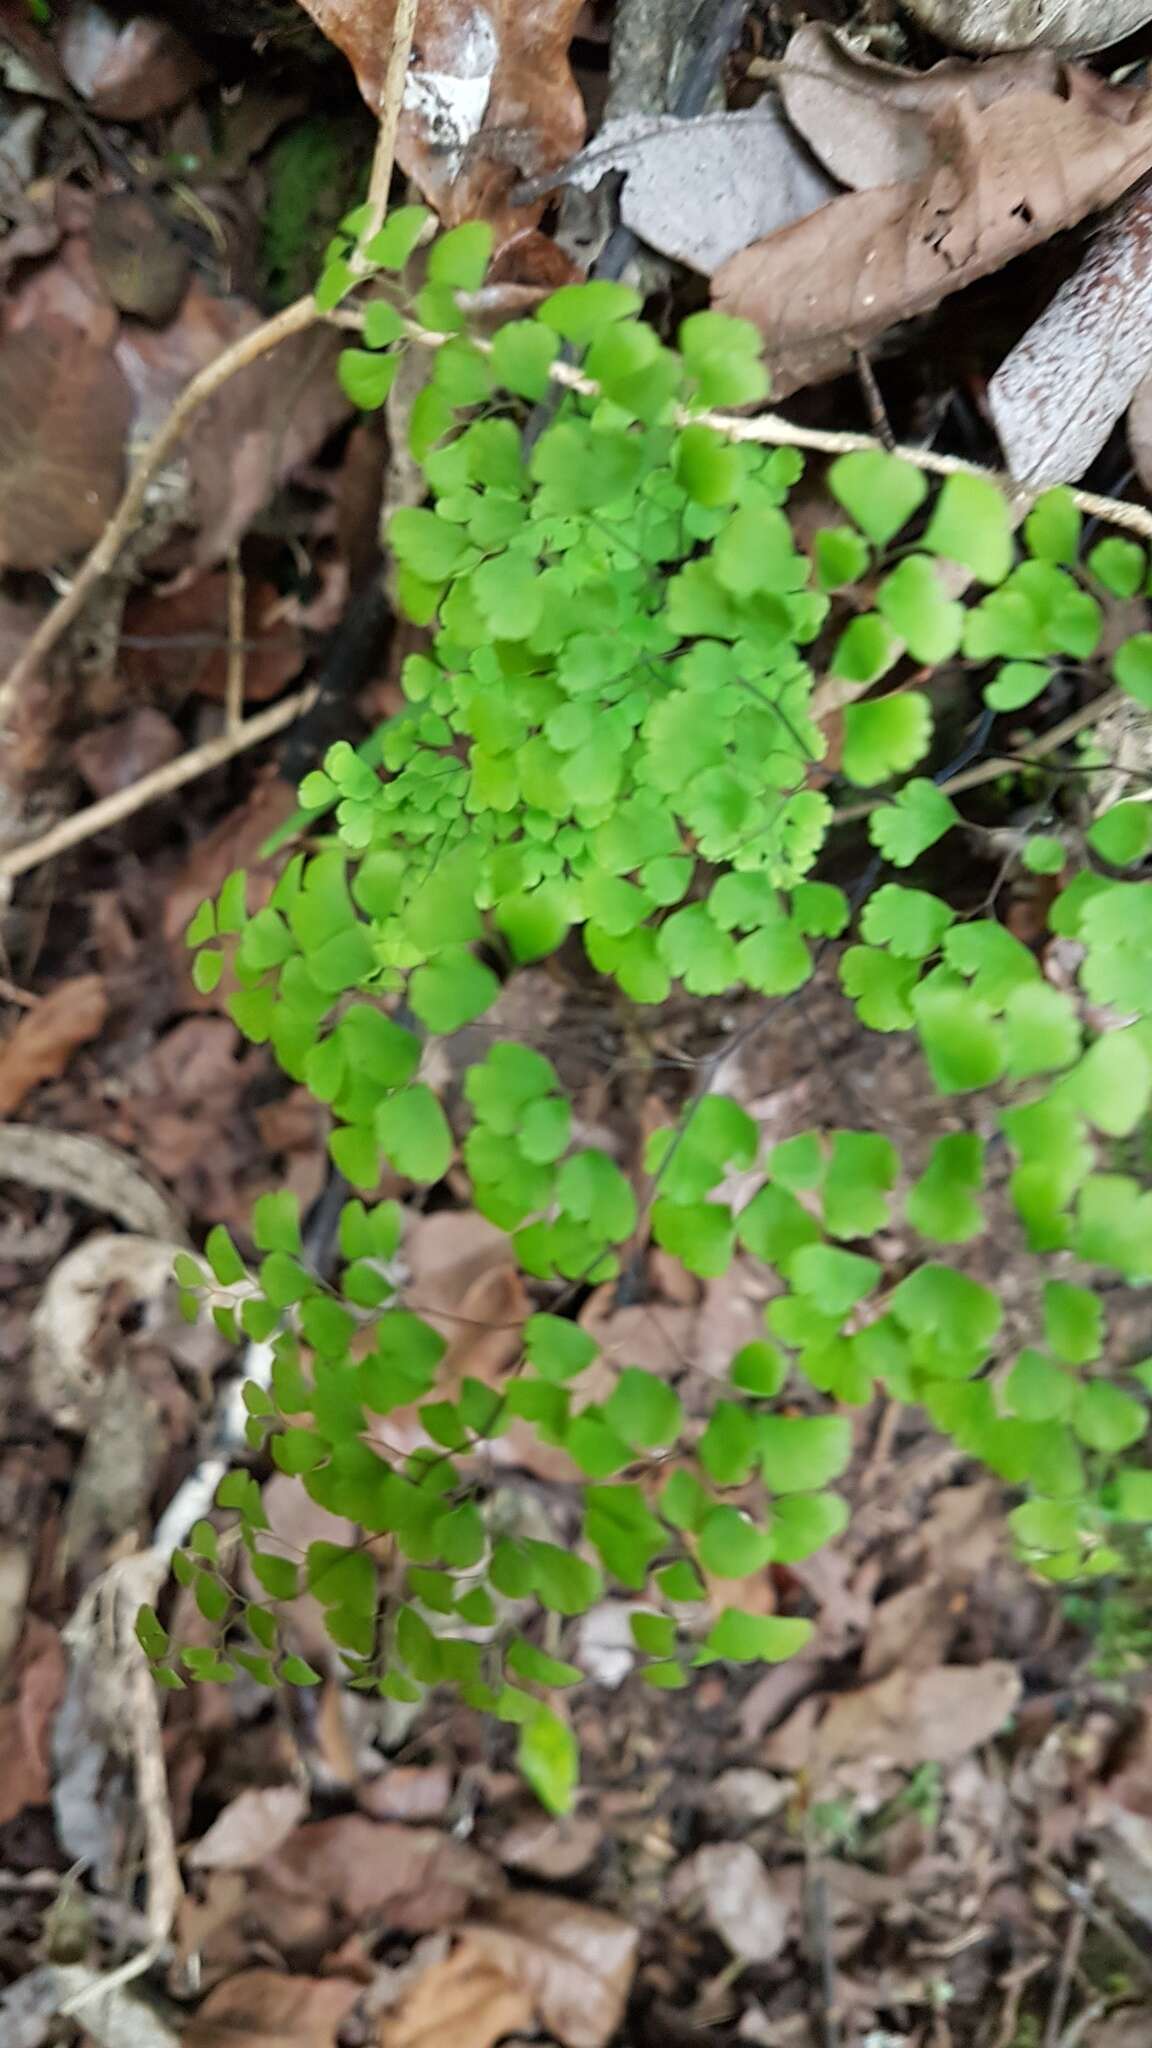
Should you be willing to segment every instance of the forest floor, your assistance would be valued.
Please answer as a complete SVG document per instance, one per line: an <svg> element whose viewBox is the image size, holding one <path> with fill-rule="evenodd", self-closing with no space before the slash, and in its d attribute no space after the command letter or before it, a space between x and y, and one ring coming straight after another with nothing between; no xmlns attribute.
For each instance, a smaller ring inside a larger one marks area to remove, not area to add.
<svg viewBox="0 0 1152 2048"><path fill-rule="evenodd" d="M358 737L393 708L413 629L398 626L348 657L329 719L254 747L6 879L0 1000L0 2045L18 2048L475 2048L549 2040L567 2048L1145 2048L1152 2035L1152 1726L1145 1679L1152 1623L1107 1583L1077 1596L1041 1583L1012 1558L1005 1490L890 1398L856 1410L848 1532L806 1564L776 1568L751 1595L815 1617L812 1648L778 1668L701 1672L683 1693L653 1693L635 1679L626 1600L608 1598L570 1628L589 1681L571 1696L585 1767L575 1812L550 1819L515 1774L507 1730L435 1695L414 1713L342 1688L314 1606L291 1610L291 1645L325 1671L317 1690L273 1697L242 1680L141 1702L131 1664L87 1596L140 1547L209 1441L233 1354L216 1331L178 1318L170 1254L224 1223L244 1248L253 1198L286 1186L311 1210L328 1182L325 1111L192 984L183 933L192 911L240 865L267 880L261 846L294 810L293 784L342 728ZM2 0L0 16L0 262L0 657L14 661L53 600L55 568L97 540L120 490L126 440L154 429L190 375L310 283L325 236L354 197L374 131L347 64L317 42L250 44L88 4L44 10ZM116 798L305 683L373 563L379 506L413 490L387 420L350 421L323 329L238 377L196 420L184 464L75 633L22 695L0 781L0 847L29 844L87 803ZM861 1032L837 990L833 961L767 1019L747 1001L668 1004L627 1019L588 970L566 961L518 975L486 1020L443 1044L444 1090L486 1039L526 1037L560 1069L583 1136L638 1169L645 1136L704 1059L724 1056L724 1084L774 1142L816 1125L883 1130L914 1169L941 1126L910 1042ZM424 1201L405 1186L404 1295L450 1332L459 1369L495 1385L509 1361L504 1329L530 1306L504 1236L470 1209L455 1171ZM761 1328L769 1281L751 1258L698 1283L653 1248L635 1306L594 1289L579 1312L609 1358L707 1384ZM960 301L880 379L899 428L927 420L946 387L979 435L976 359L1024 328L1048 275L1028 256ZM563 73L539 121L566 155L573 91L597 124L604 99L613 8L536 3L536 56L507 23L507 66ZM496 280L526 298L580 272L551 212L509 236ZM752 7L725 75L732 105L748 105L805 9ZM289 1551L343 1529L284 1478L257 1467L272 1528ZM545 1450L496 1478L532 1495L542 1536L570 1540L572 1492ZM1044 881L1000 887L993 829L972 886L1030 943ZM1024 1334L1008 1203L971 1260ZM923 67L943 53L881 4L862 10L879 55ZM813 420L868 427L862 387L850 376L802 396ZM1116 1295L1114 1341L1140 1355L1142 1297ZM106 1975L148 1951L150 1969L118 1985ZM199 1617L180 1595L173 1629L192 1637ZM806 13L836 24L859 10L829 4ZM904 1249L895 1227L879 1249L896 1266Z"/></svg>

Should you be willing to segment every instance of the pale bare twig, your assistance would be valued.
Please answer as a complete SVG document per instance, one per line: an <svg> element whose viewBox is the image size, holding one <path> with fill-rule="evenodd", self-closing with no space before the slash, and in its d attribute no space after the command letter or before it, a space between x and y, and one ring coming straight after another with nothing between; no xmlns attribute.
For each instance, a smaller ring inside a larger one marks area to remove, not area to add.
<svg viewBox="0 0 1152 2048"><path fill-rule="evenodd" d="M395 145L416 21L418 0L398 0L392 27L392 42L380 98L377 141L370 178L367 202L371 210L363 239L368 241L380 230L386 214L395 157Z"/></svg>
<svg viewBox="0 0 1152 2048"><path fill-rule="evenodd" d="M675 425L705 425L732 441L801 448L833 456L859 452L888 452L927 473L941 476L966 475L984 479L999 488L1013 506L1027 508L1042 492L990 467L929 448L900 443L887 450L876 435L825 430L796 423L775 412L739 416L716 411L676 407L673 416ZM1099 495L1070 485L1065 487L1076 506L1087 514L1152 541L1152 510L1129 501ZM552 381L583 395L596 396L599 388L595 381L568 363L555 361L548 372ZM412 341L436 350L453 337L412 326L409 330ZM339 324L358 325L358 315L345 311ZM475 346L490 353L492 342L473 336Z"/></svg>
<svg viewBox="0 0 1152 2048"><path fill-rule="evenodd" d="M225 701L225 732L232 735L239 729L243 718L246 661L245 626L246 593L244 572L241 563L239 545L234 545L229 551L227 565L227 628L228 634Z"/></svg>
<svg viewBox="0 0 1152 2048"><path fill-rule="evenodd" d="M1082 1906L1073 1911L1062 1949L1057 1982L1044 2033L1043 2048L1059 2048L1064 2034L1064 2024L1075 1971L1078 1964L1088 1919Z"/></svg>
<svg viewBox="0 0 1152 2048"><path fill-rule="evenodd" d="M170 793L279 732L310 707L317 693L311 685L268 707L246 721L165 764L132 785L90 805L62 821L37 838L0 855L0 879L16 877L126 819L156 799Z"/></svg>

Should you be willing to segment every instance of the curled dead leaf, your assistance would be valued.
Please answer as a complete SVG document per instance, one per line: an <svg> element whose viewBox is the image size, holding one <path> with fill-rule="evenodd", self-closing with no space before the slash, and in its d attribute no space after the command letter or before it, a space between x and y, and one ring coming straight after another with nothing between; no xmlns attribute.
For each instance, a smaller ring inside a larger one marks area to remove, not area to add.
<svg viewBox="0 0 1152 2048"><path fill-rule="evenodd" d="M397 141L397 158L447 225L473 217L493 222L497 246L538 219L542 205L514 208L507 196L520 177L534 176L561 163L578 148L584 133L583 102L570 67L568 51L581 0L491 0L488 9L476 8L470 0L421 0ZM378 111L397 0L301 0L314 22L350 60L363 96L374 113Z"/></svg>
<svg viewBox="0 0 1152 2048"><path fill-rule="evenodd" d="M984 107L1025 88L1055 93L1061 75L1056 57L1042 52L1015 54L975 64L959 59L947 59L923 72L891 65L860 51L825 24L807 23L792 36L777 76L778 91L790 121L834 178L855 189L868 189L920 176L931 168L935 153L930 128L932 113L950 104L958 90L967 90L976 106Z"/></svg>
<svg viewBox="0 0 1152 2048"><path fill-rule="evenodd" d="M165 1194L149 1180L129 1154L103 1140L76 1133L52 1131L30 1124L0 1123L0 1179L12 1179L45 1192L62 1194L120 1222L127 1230L180 1243L186 1239L184 1218Z"/></svg>
<svg viewBox="0 0 1152 2048"><path fill-rule="evenodd" d="M1130 118L1118 118L1115 96L1103 107L1028 90L981 110L964 91L932 116L935 162L920 178L836 198L818 212L741 252L720 267L713 279L713 300L720 310L752 319L766 336L766 357L778 396L837 374L893 323L927 311L951 294L1117 198L1152 165L1152 98L1143 92L1125 96Z"/></svg>
<svg viewBox="0 0 1152 2048"><path fill-rule="evenodd" d="M60 1429L81 1430L91 1421L99 1400L104 1373L94 1344L104 1312L107 1292L119 1283L129 1301L142 1302L155 1310L173 1288L173 1261L182 1247L174 1243L129 1234L97 1233L84 1240L55 1267L32 1316L31 1389L38 1404Z"/></svg>
<svg viewBox="0 0 1152 2048"><path fill-rule="evenodd" d="M76 1049L100 1035L107 1015L108 999L103 976L87 975L59 983L51 993L22 1015L14 1030L0 1048L0 1117L10 1115L37 1086L62 1074Z"/></svg>

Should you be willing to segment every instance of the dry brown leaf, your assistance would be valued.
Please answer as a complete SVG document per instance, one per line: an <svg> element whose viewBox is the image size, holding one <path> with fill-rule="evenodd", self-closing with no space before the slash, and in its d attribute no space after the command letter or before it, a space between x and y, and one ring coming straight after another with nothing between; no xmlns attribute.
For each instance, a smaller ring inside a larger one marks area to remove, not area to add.
<svg viewBox="0 0 1152 2048"><path fill-rule="evenodd" d="M0 1707L0 1827L26 1807L47 1803L51 1793L51 1740L53 1720L64 1691L67 1672L65 1656L57 1630L34 1616L27 1619L15 1663L11 1699Z"/></svg>
<svg viewBox="0 0 1152 2048"><path fill-rule="evenodd" d="M940 1578L927 1575L875 1605L867 1625L861 1664L861 1676L871 1680L894 1670L922 1670L938 1665L952 1643L960 1616L952 1607L953 1594Z"/></svg>
<svg viewBox="0 0 1152 2048"><path fill-rule="evenodd" d="M102 797L129 787L159 766L175 758L183 750L184 742L175 725L160 711L146 704L121 717L96 727L80 736L71 747L71 757L78 771L94 795Z"/></svg>
<svg viewBox="0 0 1152 2048"><path fill-rule="evenodd" d="M678 1866L669 1883L669 1896L673 1903L701 1909L731 1953L745 1963L767 1963L782 1951L792 1930L800 1900L801 1879L798 1869L769 1871L752 1846L745 1842L724 1842L705 1845Z"/></svg>
<svg viewBox="0 0 1152 2048"><path fill-rule="evenodd" d="M191 1847L187 1860L193 1867L203 1869L243 1869L253 1867L280 1848L300 1823L308 1807L307 1796L298 1785L286 1784L243 1790L224 1808L203 1837Z"/></svg>
<svg viewBox="0 0 1152 2048"><path fill-rule="evenodd" d="M495 2043L532 2025L533 2000L525 1985L505 1973L468 1934L449 1955L436 1962L416 1978L398 2010L384 2016L378 2039L380 2048L474 2048L494 2048Z"/></svg>
<svg viewBox="0 0 1152 2048"><path fill-rule="evenodd" d="M943 40L971 50L1008 49L1039 46L1064 52L1086 54L1108 47L1152 19L1150 0L903 0L909 11Z"/></svg>
<svg viewBox="0 0 1152 2048"><path fill-rule="evenodd" d="M505 1882L497 1866L475 1848L435 1829L375 1822L360 1814L348 1814L302 1826L262 1867L258 1888L262 1895L276 1893L283 1901L325 1902L353 1921L370 1921L415 1933L428 1932L458 1920L475 1904L499 1896Z"/></svg>
<svg viewBox="0 0 1152 2048"><path fill-rule="evenodd" d="M551 1881L565 1880L586 1869L604 1844L604 1828L593 1815L572 1815L556 1818L539 1812L514 1823L496 1844L496 1852L503 1864Z"/></svg>
<svg viewBox="0 0 1152 2048"><path fill-rule="evenodd" d="M278 777L257 785L248 799L225 817L213 831L197 841L184 866L178 870L170 886L164 910L163 930L174 963L188 976L188 950L184 942L185 929L204 897L215 897L228 874L241 867L249 874L248 908L253 914L270 895L281 863L275 858L260 862L260 846L296 811L296 791Z"/></svg>
<svg viewBox="0 0 1152 2048"><path fill-rule="evenodd" d="M511 1894L483 1923L467 1923L461 1933L508 1980L522 1987L530 1996L538 2021L565 2048L605 2048L622 2020L635 1968L638 1931L613 1915L571 1899L535 1892Z"/></svg>
<svg viewBox="0 0 1152 2048"><path fill-rule="evenodd" d="M1104 447L1117 420L1133 400L1152 367L1152 179L1144 178L1122 199L1094 237L1079 266L999 366L988 386L989 406L1010 473L1033 486L1046 486L1078 479Z"/></svg>
<svg viewBox="0 0 1152 2048"><path fill-rule="evenodd" d="M208 75L207 67L184 36L172 24L141 13L128 21L118 20L96 0L74 0L61 25L56 45L61 64L72 86L102 118L120 121L138 121L169 110L187 98Z"/></svg>
<svg viewBox="0 0 1152 2048"><path fill-rule="evenodd" d="M424 1766L395 1766L359 1787L357 1796L360 1808L374 1818L410 1822L426 1822L441 1818L448 1806L453 1786L452 1773L445 1764Z"/></svg>
<svg viewBox="0 0 1152 2048"><path fill-rule="evenodd" d="M182 2048L255 2048L334 2048L338 2028L362 1993L362 1986L339 1977L321 1978L290 1976L268 1969L252 1969L227 1979L212 1989L181 2034Z"/></svg>
<svg viewBox="0 0 1152 2048"><path fill-rule="evenodd" d="M226 696L228 665L229 574L218 568L167 594L143 590L126 605L118 671L126 684L152 700L180 705L192 693L223 702ZM300 629L285 618L283 595L270 584L247 577L244 592L244 702L261 703L276 695L301 668L304 654Z"/></svg>
<svg viewBox="0 0 1152 2048"><path fill-rule="evenodd" d="M37 1086L62 1074L75 1050L98 1036L107 1017L108 999L103 976L86 975L59 983L53 991L25 1013L0 1049L0 1117L11 1115Z"/></svg>
<svg viewBox="0 0 1152 2048"><path fill-rule="evenodd" d="M0 346L0 566L44 571L97 541L118 499L123 477L125 442L131 415L131 400L126 380L108 350L86 339L78 329L59 320L45 319L36 326L9 335Z"/></svg>
<svg viewBox="0 0 1152 2048"><path fill-rule="evenodd" d="M766 357L777 397L838 373L894 322L928 311L949 295L1119 197L1152 164L1152 96L1132 93L1127 123L1089 104L1025 90L981 111L965 92L932 117L937 164L917 180L846 195L726 262L713 278L713 299L719 310L752 319L766 335Z"/></svg>
<svg viewBox="0 0 1152 2048"><path fill-rule="evenodd" d="M1012 1712L1021 1694L1021 1678L1015 1665L993 1659L977 1665L938 1666L926 1671L898 1671L857 1691L834 1698L815 1736L815 1762L826 1768L852 1760L889 1761L909 1769L928 1762L948 1762L963 1755L995 1735Z"/></svg>
<svg viewBox="0 0 1152 2048"><path fill-rule="evenodd" d="M197 529L192 554L196 566L211 568L239 540L275 490L301 463L308 461L351 411L334 374L341 343L339 335L313 332L292 337L276 350L238 372L197 413L184 442L190 489L189 519ZM177 319L157 332L140 323L126 323L114 353L135 400L133 438L144 440L161 424L186 382L260 322L260 314L243 300L215 298L194 278Z"/></svg>
<svg viewBox="0 0 1152 2048"><path fill-rule="evenodd" d="M493 221L497 247L539 218L543 203L513 209L506 196L521 177L534 177L570 157L584 138L584 105L570 68L568 50L581 0L492 0L485 10L467 0L421 0L397 141L397 157L447 225L474 217ZM322 31L349 58L366 102L378 112L397 0L301 0Z"/></svg>
<svg viewBox="0 0 1152 2048"><path fill-rule="evenodd" d="M860 51L823 23L805 23L790 39L776 82L788 117L821 162L843 184L863 190L920 176L930 169L935 157L929 118L938 109L950 105L958 90L967 90L977 106L985 107L1023 88L1055 93L1061 72L1056 57L1040 52L1007 56L977 64L950 58L922 72L888 64Z"/></svg>
<svg viewBox="0 0 1152 2048"><path fill-rule="evenodd" d="M160 325L175 316L184 295L192 268L188 247L176 237L156 206L138 194L125 191L102 195L94 208L89 235L89 249L95 270L113 302L120 310Z"/></svg>

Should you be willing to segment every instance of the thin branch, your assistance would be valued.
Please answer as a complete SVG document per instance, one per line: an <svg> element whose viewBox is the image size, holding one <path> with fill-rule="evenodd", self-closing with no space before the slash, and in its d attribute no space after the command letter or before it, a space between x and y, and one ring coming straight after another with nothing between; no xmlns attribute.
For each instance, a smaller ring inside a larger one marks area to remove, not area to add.
<svg viewBox="0 0 1152 2048"><path fill-rule="evenodd" d="M0 856L0 879L16 877L126 819L158 798L175 790L276 734L309 708L315 699L315 687L311 685L270 706L238 726L164 764L134 784L100 800L57 824L43 835Z"/></svg>
<svg viewBox="0 0 1152 2048"><path fill-rule="evenodd" d="M395 157L395 145L416 21L418 0L398 0L392 31L392 42L380 98L378 135L370 179L367 202L371 210L362 240L368 241L380 230L386 215Z"/></svg>
<svg viewBox="0 0 1152 2048"><path fill-rule="evenodd" d="M238 544L229 549L227 565L227 599L228 629L225 705L225 732L235 733L242 725L245 690L246 651L245 632L246 586Z"/></svg>
<svg viewBox="0 0 1152 2048"><path fill-rule="evenodd" d="M150 486L181 439L187 425L199 408L236 374L290 337L306 330L322 318L310 293L238 340L188 382L163 423L142 450L120 503L100 538L77 571L69 589L41 623L0 686L0 733L5 727L18 695L79 615L100 580L114 571L122 548L138 526Z"/></svg>
<svg viewBox="0 0 1152 2048"><path fill-rule="evenodd" d="M805 426L774 412L745 416L675 407L672 420L676 426L705 425L732 441L795 447L829 455L878 451L894 455L926 473L943 476L970 475L993 483L1014 506L1024 511L1049 487L1031 487L996 469L932 449L898 443L887 449L879 436L856 432L838 432ZM1108 497L1066 485L1071 501L1087 515L1152 540L1152 509L1127 500ZM570 364L555 360L548 371L551 380L585 397L599 395L600 385ZM408 328L410 339L421 346L437 350L453 337L412 325ZM362 325L361 315L345 308L335 316L336 324L351 328ZM473 336L473 346L491 354L491 341Z"/></svg>

